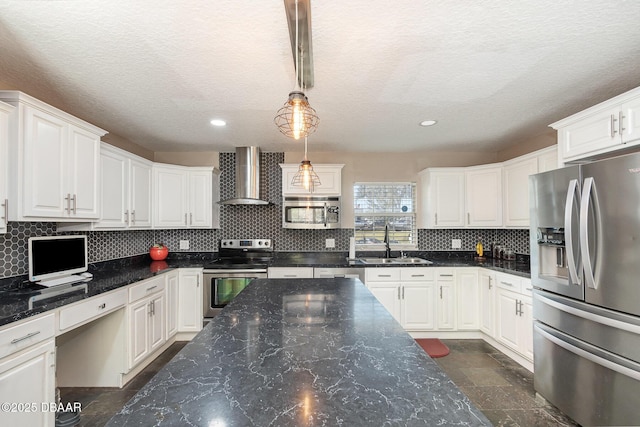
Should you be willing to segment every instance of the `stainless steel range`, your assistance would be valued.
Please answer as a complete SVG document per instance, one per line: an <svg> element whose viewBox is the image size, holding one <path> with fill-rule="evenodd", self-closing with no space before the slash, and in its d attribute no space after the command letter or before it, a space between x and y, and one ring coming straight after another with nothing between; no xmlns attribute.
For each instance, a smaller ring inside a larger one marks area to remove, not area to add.
<svg viewBox="0 0 640 427"><path fill-rule="evenodd" d="M204 266L204 318L214 317L253 280L259 278L267 278L267 268L273 257L273 245L271 239L222 239L220 243L218 260Z"/></svg>

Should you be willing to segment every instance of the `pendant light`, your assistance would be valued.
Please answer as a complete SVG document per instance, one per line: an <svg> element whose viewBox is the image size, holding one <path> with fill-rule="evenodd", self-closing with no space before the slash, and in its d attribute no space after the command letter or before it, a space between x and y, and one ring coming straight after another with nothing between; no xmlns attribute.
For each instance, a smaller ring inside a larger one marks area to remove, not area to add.
<svg viewBox="0 0 640 427"><path fill-rule="evenodd" d="M313 167L307 157L307 137L305 137L305 145L304 158L301 163L298 170L292 179L291 185L295 187L300 187L305 189L312 193L314 192L315 187L321 185L321 181L316 173L313 169Z"/></svg>
<svg viewBox="0 0 640 427"><path fill-rule="evenodd" d="M307 96L303 93L302 89L303 72L301 64L304 64L304 52L299 42L298 13L298 0L295 0L295 58L296 80L297 90L290 92L288 98L283 107L279 109L274 119L274 121L280 132L289 137L297 140L302 137L306 137L314 132L317 128L319 120L315 110L310 106Z"/></svg>

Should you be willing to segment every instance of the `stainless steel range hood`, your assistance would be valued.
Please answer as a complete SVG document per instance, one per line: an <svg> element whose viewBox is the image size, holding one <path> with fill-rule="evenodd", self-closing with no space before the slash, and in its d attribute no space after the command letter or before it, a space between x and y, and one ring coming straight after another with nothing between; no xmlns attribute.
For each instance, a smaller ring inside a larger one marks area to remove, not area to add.
<svg viewBox="0 0 640 427"><path fill-rule="evenodd" d="M260 199L260 148L253 146L251 147L237 147L235 157L235 197L230 199L219 202L222 205L269 205L268 201Z"/></svg>

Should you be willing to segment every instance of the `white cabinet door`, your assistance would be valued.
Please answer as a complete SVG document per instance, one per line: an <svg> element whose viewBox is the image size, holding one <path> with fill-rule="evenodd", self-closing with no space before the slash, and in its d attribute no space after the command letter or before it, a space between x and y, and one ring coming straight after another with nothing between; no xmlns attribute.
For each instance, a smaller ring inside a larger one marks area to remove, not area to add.
<svg viewBox="0 0 640 427"><path fill-rule="evenodd" d="M494 325L496 304L495 303L495 275L492 271L484 269L480 269L479 276L480 298L480 330L489 336L494 337L495 326Z"/></svg>
<svg viewBox="0 0 640 427"><path fill-rule="evenodd" d="M620 117L621 123L619 124L622 137L622 142L625 144L640 141L640 98L634 99L621 105L621 113Z"/></svg>
<svg viewBox="0 0 640 427"><path fill-rule="evenodd" d="M498 227L503 225L502 214L502 167L490 165L477 167L467 168L465 173L466 183L466 206L467 212L466 225L472 227Z"/></svg>
<svg viewBox="0 0 640 427"><path fill-rule="evenodd" d="M128 175L129 171L127 158L113 151L101 150L101 173L102 215L100 220L95 226L95 228L125 228L128 224L128 219L129 179Z"/></svg>
<svg viewBox="0 0 640 427"><path fill-rule="evenodd" d="M188 172L181 168L174 168L154 166L155 200L155 218L154 225L158 227L181 227L186 228L188 225L188 208L187 204L188 200Z"/></svg>
<svg viewBox="0 0 640 427"><path fill-rule="evenodd" d="M497 298L497 307L496 340L517 351L519 350L519 329L517 319L517 315L518 303L520 295L516 293L502 289L498 289Z"/></svg>
<svg viewBox="0 0 640 427"><path fill-rule="evenodd" d="M479 330L480 315L479 312L480 290L478 280L478 271L474 268L459 268L456 272L456 279L457 287L456 291L457 309L457 330Z"/></svg>
<svg viewBox="0 0 640 427"><path fill-rule="evenodd" d="M540 173L556 169L558 168L558 154L557 145L553 146L542 150L541 149L537 157L538 161L538 167L537 171Z"/></svg>
<svg viewBox="0 0 640 427"><path fill-rule="evenodd" d="M203 319L203 290L201 285L202 281L202 269L181 269L179 275L178 304L178 332L197 332L202 329Z"/></svg>
<svg viewBox="0 0 640 427"><path fill-rule="evenodd" d="M521 330L521 340L519 345L522 354L531 360L533 360L533 326L532 303L532 299L529 297L522 297L521 302L520 326Z"/></svg>
<svg viewBox="0 0 640 427"><path fill-rule="evenodd" d="M134 159L130 159L129 178L130 197L129 216L129 223L132 228L149 228L152 224L152 218L151 214L152 210L152 168L150 164Z"/></svg>
<svg viewBox="0 0 640 427"><path fill-rule="evenodd" d="M505 164L503 168L503 180L504 190L503 194L504 220L504 225L508 227L516 227L525 228L529 226L529 176L537 173L538 163L538 159L534 157L524 160Z"/></svg>
<svg viewBox="0 0 640 427"><path fill-rule="evenodd" d="M586 117L578 122L560 129L559 139L565 161L577 159L581 157L603 151L610 147L621 144L621 140L618 132L617 123L619 112L618 107L613 107Z"/></svg>
<svg viewBox="0 0 640 427"><path fill-rule="evenodd" d="M402 321L401 323L406 330L431 330L435 329L435 314L433 308L435 308L435 301L434 294L435 284L432 280L431 282L410 282L402 284L401 299L401 313Z"/></svg>
<svg viewBox="0 0 640 427"><path fill-rule="evenodd" d="M99 192L100 174L100 137L73 125L69 125L69 140L67 154L69 161L68 170L69 176L68 191L71 195L71 209L69 217L87 219L99 219L101 199Z"/></svg>
<svg viewBox="0 0 640 427"><path fill-rule="evenodd" d="M129 330L128 363L129 370L146 358L150 352L149 342L150 314L150 309L149 300L145 298L134 303L128 306Z"/></svg>
<svg viewBox="0 0 640 427"><path fill-rule="evenodd" d="M438 269L436 276L436 286L437 328L441 330L451 330L456 328L456 306L455 283L455 272L451 269Z"/></svg>
<svg viewBox="0 0 640 427"><path fill-rule="evenodd" d="M205 172L189 172L189 227L211 227L213 206L212 205L212 181L213 177L211 171Z"/></svg>
<svg viewBox="0 0 640 427"><path fill-rule="evenodd" d="M464 169L460 168L437 168L435 169L427 169L422 175L422 184L424 188L422 190L422 202L423 222L425 227L436 228L444 228L465 227L465 176Z"/></svg>
<svg viewBox="0 0 640 427"><path fill-rule="evenodd" d="M54 340L50 340L42 344L32 347L25 351L0 359L0 402L6 402L20 404L32 403L36 405L35 410L25 411L2 411L0 419L3 426L29 427L34 426L46 427L55 425L55 412L41 410L41 404L55 402L55 367L56 361Z"/></svg>
<svg viewBox="0 0 640 427"><path fill-rule="evenodd" d="M167 340L176 334L178 330L178 298L179 276L179 271L171 271L166 274L166 292L167 296L166 301L166 338Z"/></svg>
<svg viewBox="0 0 640 427"><path fill-rule="evenodd" d="M25 107L24 151L23 202L22 211L24 216L58 218L67 216L70 209L70 193L67 189L67 156L68 124L62 120L35 108Z"/></svg>
<svg viewBox="0 0 640 427"><path fill-rule="evenodd" d="M343 164L314 164L313 168L320 181L320 185L316 186L313 193L303 188L294 186L291 183L294 176L299 171L299 164L280 164L282 171L282 188L283 196L311 196L315 195L320 196L341 196L341 171L344 166Z"/></svg>
<svg viewBox="0 0 640 427"><path fill-rule="evenodd" d="M0 234L7 232L8 214L8 169L9 165L8 152L9 126L9 115L12 111L13 107L7 104L0 102Z"/></svg>
<svg viewBox="0 0 640 427"><path fill-rule="evenodd" d="M151 313L149 317L149 351L152 352L163 345L166 341L166 313L165 309L166 299L164 293L159 293L150 299L149 303L151 306Z"/></svg>
<svg viewBox="0 0 640 427"><path fill-rule="evenodd" d="M389 282L379 282L375 283L367 284L371 292L378 300L392 315L399 323L402 323L400 297L401 288L399 283Z"/></svg>

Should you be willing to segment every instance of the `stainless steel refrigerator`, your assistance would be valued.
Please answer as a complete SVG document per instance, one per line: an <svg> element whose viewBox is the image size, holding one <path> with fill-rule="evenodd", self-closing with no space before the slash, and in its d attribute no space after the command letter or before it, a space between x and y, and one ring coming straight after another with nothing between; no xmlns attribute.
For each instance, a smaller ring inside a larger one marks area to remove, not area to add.
<svg viewBox="0 0 640 427"><path fill-rule="evenodd" d="M572 166L535 175L530 178L531 225L530 234L532 283L534 287L533 306L534 328L534 387L539 394L582 425L640 425L640 154L632 154L581 165Z"/></svg>

